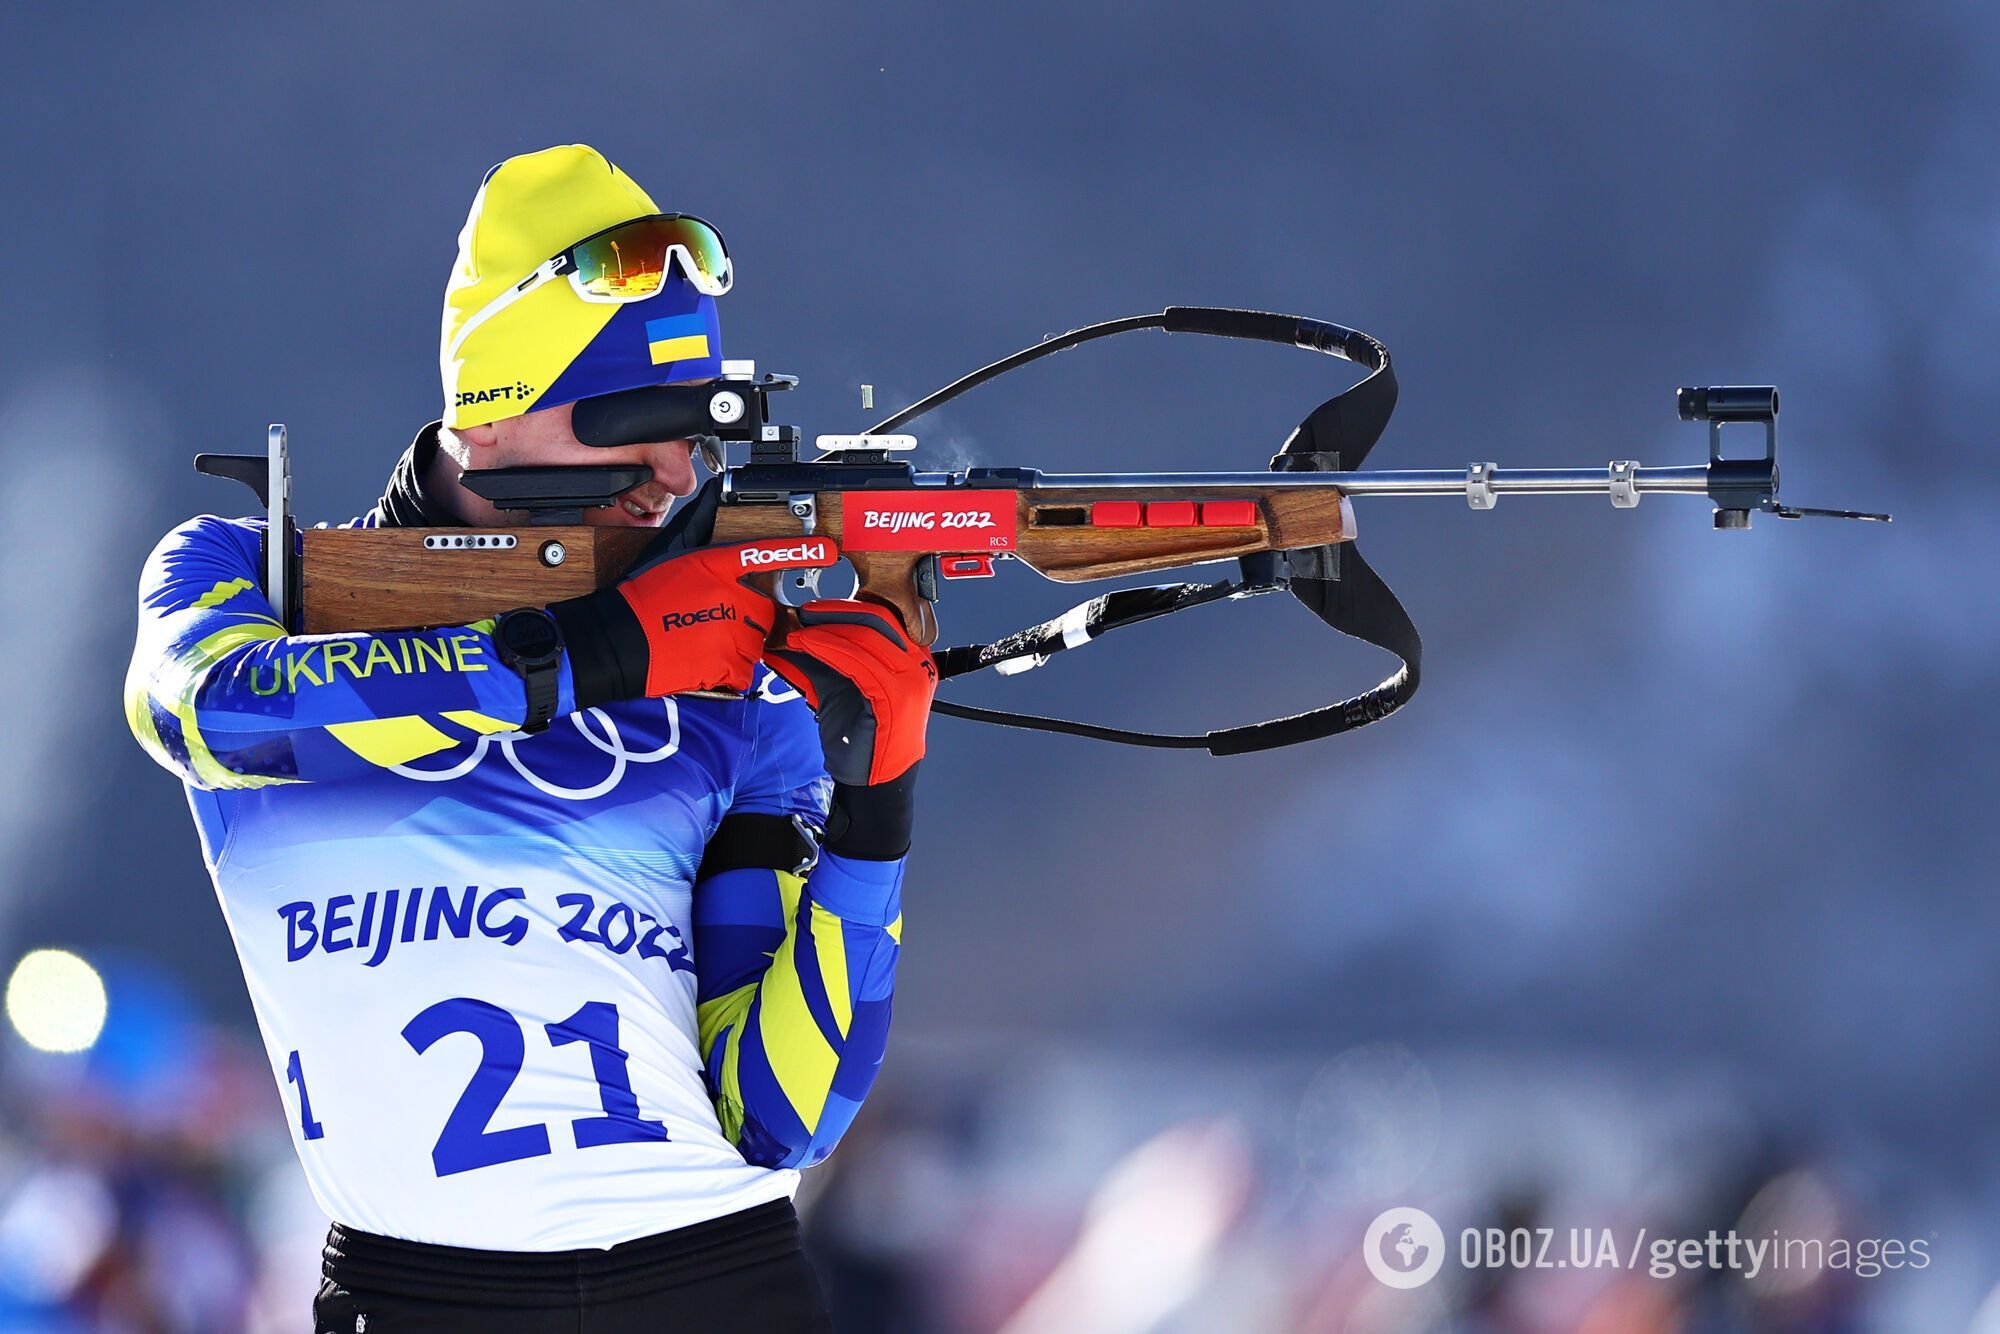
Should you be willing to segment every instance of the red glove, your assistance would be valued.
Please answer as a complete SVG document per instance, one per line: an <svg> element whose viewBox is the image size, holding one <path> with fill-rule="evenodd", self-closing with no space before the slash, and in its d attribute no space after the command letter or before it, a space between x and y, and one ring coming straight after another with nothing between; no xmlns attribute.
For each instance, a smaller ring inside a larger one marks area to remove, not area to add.
<svg viewBox="0 0 2000 1334"><path fill-rule="evenodd" d="M548 609L560 627L570 660L578 709L613 700L663 696L701 689L747 690L777 614L773 599L747 582L753 575L830 566L839 558L838 546L826 537L789 537L702 548L640 565L615 584L579 598L551 604Z"/></svg>
<svg viewBox="0 0 2000 1334"><path fill-rule="evenodd" d="M798 610L799 625L772 643L765 659L777 674L801 692L817 716L828 771L837 784L859 787L892 783L908 774L924 754L926 726L938 677L930 653L910 640L894 612L879 604L848 600L819 600Z"/></svg>

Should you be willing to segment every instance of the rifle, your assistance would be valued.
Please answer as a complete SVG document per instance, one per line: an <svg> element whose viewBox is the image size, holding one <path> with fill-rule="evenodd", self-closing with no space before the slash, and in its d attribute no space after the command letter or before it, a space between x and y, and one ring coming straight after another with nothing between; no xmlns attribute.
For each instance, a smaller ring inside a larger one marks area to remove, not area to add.
<svg viewBox="0 0 2000 1334"><path fill-rule="evenodd" d="M1194 735L1150 733L938 701L938 713L1138 745L1248 753L1344 732L1386 717L1416 692L1422 642L1401 603L1356 551L1352 496L1460 496L1476 511L1509 494L1607 494L1615 507L1632 508L1648 493L1707 496L1717 530L1746 530L1753 513L1888 521L1889 515L1788 507L1778 502L1777 389L1766 385L1679 389L1679 417L1710 426L1706 464L1647 468L1632 460L1579 469L1359 470L1394 410L1398 390L1387 349L1362 331L1297 316L1203 307L1170 307L1159 313L1081 327L976 370L856 435L818 435L816 457L802 458L800 429L772 421L770 396L797 385L796 377L757 373L751 361L723 362L721 379L696 385L651 387L577 402L576 438L597 446L691 438L715 476L659 530L585 526L582 515L648 479L644 466L531 467L464 471L463 484L522 522L506 529L298 528L291 517L286 428L270 426L266 455L197 455L196 469L250 484L271 513L265 545L265 589L285 626L309 634L458 625L588 592L618 578L662 532L678 548L773 537L828 535L854 570L856 594L894 607L918 643L934 645L941 583L992 576L996 559L1017 561L1053 581L1077 583L1235 560L1235 579L1114 590L1001 640L935 651L941 680L986 668L1014 675L1114 630L1207 603L1289 591L1331 627L1396 654L1403 666L1370 691L1294 716ZM896 459L918 443L898 428L997 375L1090 340L1142 329L1284 343L1360 364L1369 374L1308 414L1263 471L1058 474L1015 466L928 473ZM788 608L820 595L818 570L777 579L773 593ZM1723 426L1763 427L1762 453L1724 457ZM747 459L731 463L730 448L748 446Z"/></svg>

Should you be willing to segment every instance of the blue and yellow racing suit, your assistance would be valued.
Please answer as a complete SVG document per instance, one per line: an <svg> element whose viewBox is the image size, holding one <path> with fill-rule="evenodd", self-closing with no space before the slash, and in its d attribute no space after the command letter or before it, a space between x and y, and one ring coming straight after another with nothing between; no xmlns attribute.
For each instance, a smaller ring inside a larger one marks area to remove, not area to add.
<svg viewBox="0 0 2000 1334"><path fill-rule="evenodd" d="M869 1089L884 1051L899 944L901 863L824 855L807 875L748 867L700 874L704 849L727 813L824 820L829 791L814 720L799 695L763 668L748 699L652 698L577 711L565 662L557 720L545 733L524 736L525 685L496 655L488 622L422 632L288 636L259 587L260 521L201 516L170 532L145 563L126 705L133 734L183 781L303 1163L319 1203L340 1224L385 1236L478 1249L538 1251L610 1246L792 1195L798 1171L830 1152Z"/></svg>

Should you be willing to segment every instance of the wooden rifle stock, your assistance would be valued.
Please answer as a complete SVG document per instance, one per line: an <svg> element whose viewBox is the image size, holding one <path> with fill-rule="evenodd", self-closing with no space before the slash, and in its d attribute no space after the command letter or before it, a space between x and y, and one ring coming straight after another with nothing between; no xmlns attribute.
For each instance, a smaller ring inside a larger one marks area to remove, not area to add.
<svg viewBox="0 0 2000 1334"><path fill-rule="evenodd" d="M815 532L833 537L855 569L861 595L894 606L920 643L933 643L938 629L930 604L919 591L919 563L932 556L1006 554L1054 581L1081 582L1352 540L1353 511L1336 487L1155 486L1014 489L1017 523L1013 549L992 554L945 530L923 550L852 550L844 539L842 491L817 493ZM393 630L469 624L521 606L538 606L590 592L621 577L656 531L613 526L521 526L508 528L353 528L304 530L300 581L303 634ZM799 535L802 525L784 503L743 502L719 506L711 541L726 543ZM1135 524L1105 524L1102 505L1122 505Z"/></svg>

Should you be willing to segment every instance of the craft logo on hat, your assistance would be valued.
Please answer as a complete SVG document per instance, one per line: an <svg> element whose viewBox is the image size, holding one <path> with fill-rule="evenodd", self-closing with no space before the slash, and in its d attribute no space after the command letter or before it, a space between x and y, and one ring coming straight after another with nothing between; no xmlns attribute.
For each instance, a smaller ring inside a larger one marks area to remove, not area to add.
<svg viewBox="0 0 2000 1334"><path fill-rule="evenodd" d="M526 403L534 399L534 390L527 384L517 381L511 385L505 385L479 390L460 390L457 399L457 404L460 408L496 402Z"/></svg>

